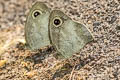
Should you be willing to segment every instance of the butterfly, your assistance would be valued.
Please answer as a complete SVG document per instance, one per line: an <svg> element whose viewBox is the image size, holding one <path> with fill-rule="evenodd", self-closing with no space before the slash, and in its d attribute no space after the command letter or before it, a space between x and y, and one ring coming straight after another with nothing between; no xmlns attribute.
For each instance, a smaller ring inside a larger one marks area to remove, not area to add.
<svg viewBox="0 0 120 80"><path fill-rule="evenodd" d="M69 17L61 11L60 10L56 10L50 11L50 10L44 3L38 2L35 4L34 4L29 13L26 24L25 29L25 35L26 43L29 47L31 50L38 49L39 49L48 45L53 45L53 46L58 54L62 55L64 58L68 58L72 56L73 54L78 52L81 49L88 43L93 40L93 36L92 35L85 25L82 24L74 21Z"/></svg>

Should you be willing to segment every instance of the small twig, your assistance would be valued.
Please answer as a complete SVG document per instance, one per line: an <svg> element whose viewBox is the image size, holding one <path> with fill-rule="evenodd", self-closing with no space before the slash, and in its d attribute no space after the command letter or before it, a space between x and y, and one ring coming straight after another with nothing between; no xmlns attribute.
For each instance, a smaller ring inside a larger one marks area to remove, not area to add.
<svg viewBox="0 0 120 80"><path fill-rule="evenodd" d="M75 65L76 66L75 64L71 72L71 74L69 80L72 80L72 76L75 69Z"/></svg>

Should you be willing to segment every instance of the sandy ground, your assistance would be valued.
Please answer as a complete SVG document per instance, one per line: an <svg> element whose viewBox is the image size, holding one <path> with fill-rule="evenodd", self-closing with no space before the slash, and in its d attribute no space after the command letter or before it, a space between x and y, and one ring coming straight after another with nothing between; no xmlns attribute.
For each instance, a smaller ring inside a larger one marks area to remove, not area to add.
<svg viewBox="0 0 120 80"><path fill-rule="evenodd" d="M118 0L0 0L0 80L120 80L120 1ZM74 20L81 22L87 25L87 26L91 31L95 39L95 41L88 44L81 50L77 53L70 59L64 60L60 60L56 59L53 57L53 53L55 53L54 49L51 47L44 49L40 51L33 52L24 49L24 27L26 19L26 15L28 14L29 10L31 7L36 1L41 1L43 2L52 9L58 9L63 11L64 12Z"/></svg>

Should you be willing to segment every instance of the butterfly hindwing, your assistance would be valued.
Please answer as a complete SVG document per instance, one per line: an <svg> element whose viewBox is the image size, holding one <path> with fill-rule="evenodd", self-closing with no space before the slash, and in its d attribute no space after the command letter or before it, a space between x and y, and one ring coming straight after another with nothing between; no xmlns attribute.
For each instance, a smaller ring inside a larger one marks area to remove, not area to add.
<svg viewBox="0 0 120 80"><path fill-rule="evenodd" d="M93 38L91 34L86 27L82 24L75 22L70 18L62 12L58 10L55 10L51 12L49 22L49 26L50 40L54 47L55 47L59 54L61 54L66 58L71 57L73 53L76 53L82 48L89 42L93 40Z"/></svg>

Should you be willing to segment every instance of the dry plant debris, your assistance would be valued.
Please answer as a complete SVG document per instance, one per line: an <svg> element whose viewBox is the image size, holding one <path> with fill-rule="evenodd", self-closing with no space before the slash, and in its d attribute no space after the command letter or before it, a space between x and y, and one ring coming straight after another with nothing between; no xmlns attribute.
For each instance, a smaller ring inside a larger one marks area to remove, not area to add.
<svg viewBox="0 0 120 80"><path fill-rule="evenodd" d="M1 68L4 64L5 66L5 62L6 64L7 60L0 60L0 66Z"/></svg>

